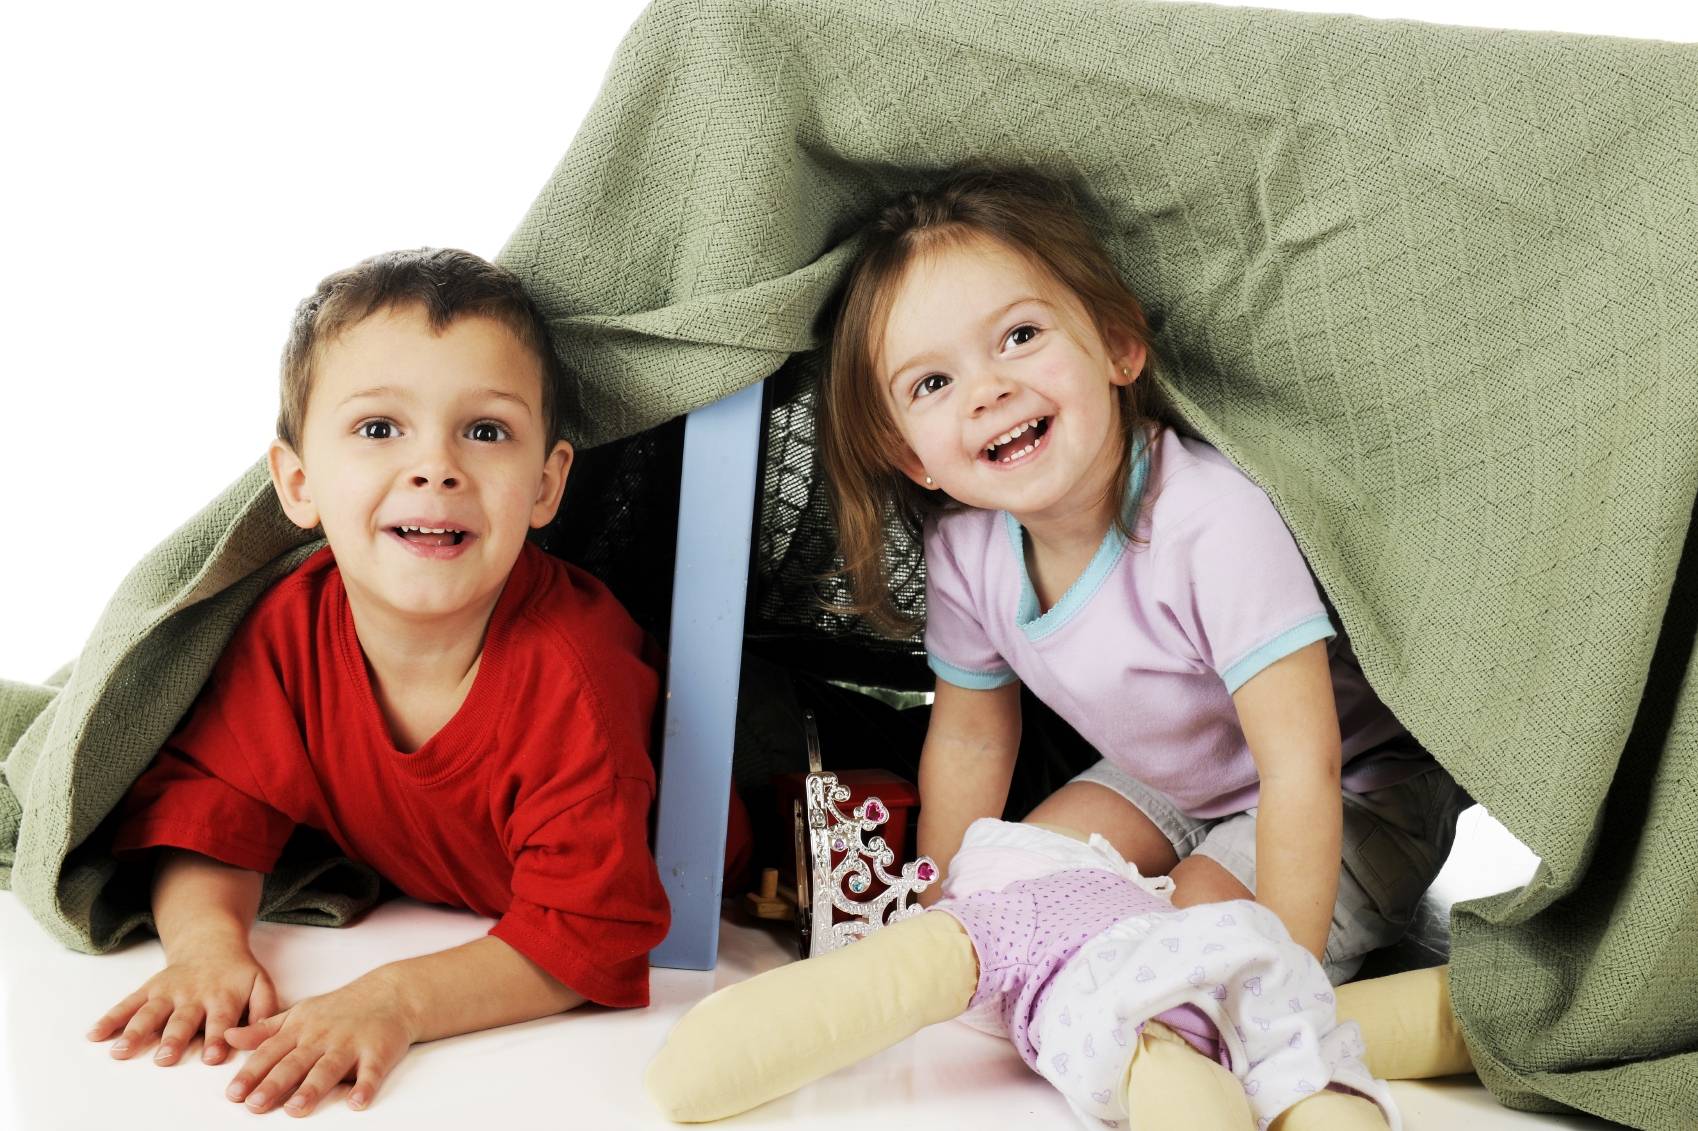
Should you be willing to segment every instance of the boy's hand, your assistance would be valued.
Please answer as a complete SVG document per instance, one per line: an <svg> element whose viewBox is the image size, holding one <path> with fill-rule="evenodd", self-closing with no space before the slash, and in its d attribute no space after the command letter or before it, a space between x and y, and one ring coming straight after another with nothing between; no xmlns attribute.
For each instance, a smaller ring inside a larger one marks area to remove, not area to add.
<svg viewBox="0 0 1698 1131"><path fill-rule="evenodd" d="M203 947L182 949L172 957L166 967L102 1016L87 1034L91 1041L105 1041L122 1029L122 1034L109 1050L114 1058L127 1059L146 1048L157 1034L161 1037L153 1060L162 1066L175 1064L198 1033L207 1034L201 1057L206 1064L221 1064L229 1050L223 1035L246 1014L253 1019L275 1014L279 1004L269 976L245 945L209 944Z"/></svg>
<svg viewBox="0 0 1698 1131"><path fill-rule="evenodd" d="M354 1110L369 1106L384 1078L404 1056L415 1039L416 1031L389 979L375 971L338 990L302 1001L288 1009L227 1033L231 1047L252 1051L226 1091L227 1097L261 1114L287 1098L284 1110L295 1117L310 1114L320 1100L351 1075L355 1083L346 1101Z"/></svg>

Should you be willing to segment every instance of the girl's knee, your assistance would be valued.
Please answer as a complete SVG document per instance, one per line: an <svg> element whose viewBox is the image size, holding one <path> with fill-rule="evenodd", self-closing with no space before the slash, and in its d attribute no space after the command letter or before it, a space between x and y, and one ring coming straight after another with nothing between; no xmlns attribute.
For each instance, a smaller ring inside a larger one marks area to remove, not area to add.
<svg viewBox="0 0 1698 1131"><path fill-rule="evenodd" d="M1090 782L1072 782L1058 790L1033 810L1025 821L1086 840L1093 833L1102 835L1124 859L1135 865L1145 876L1161 876L1173 872L1178 859L1170 841L1158 826L1129 800L1107 787Z"/></svg>
<svg viewBox="0 0 1698 1131"><path fill-rule="evenodd" d="M1175 886L1172 903L1177 907L1239 899L1254 900L1254 893L1221 864L1210 857L1194 854L1178 864L1171 873Z"/></svg>

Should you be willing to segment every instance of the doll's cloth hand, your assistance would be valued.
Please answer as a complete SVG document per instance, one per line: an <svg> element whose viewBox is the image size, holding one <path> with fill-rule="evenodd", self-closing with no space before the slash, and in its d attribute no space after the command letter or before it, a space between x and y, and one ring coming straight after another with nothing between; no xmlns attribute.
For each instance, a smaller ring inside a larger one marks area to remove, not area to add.
<svg viewBox="0 0 1698 1131"><path fill-rule="evenodd" d="M167 966L103 1015L86 1034L92 1041L104 1041L123 1030L109 1051L117 1059L129 1059L160 1037L154 1060L162 1066L174 1065L195 1037L204 1031L203 1062L220 1064L229 1052L224 1033L247 1016L254 1019L275 1013L279 1002L268 974L246 946L209 946L180 951Z"/></svg>
<svg viewBox="0 0 1698 1131"><path fill-rule="evenodd" d="M225 1092L227 1097L261 1114L288 1097L285 1107L292 1115L308 1115L320 1100L351 1075L355 1081L346 1101L355 1110L368 1106L387 1075L397 1065L413 1043L413 1028L395 992L381 979L369 975L328 994L306 999L286 1010L228 1033L230 1046L252 1052Z"/></svg>

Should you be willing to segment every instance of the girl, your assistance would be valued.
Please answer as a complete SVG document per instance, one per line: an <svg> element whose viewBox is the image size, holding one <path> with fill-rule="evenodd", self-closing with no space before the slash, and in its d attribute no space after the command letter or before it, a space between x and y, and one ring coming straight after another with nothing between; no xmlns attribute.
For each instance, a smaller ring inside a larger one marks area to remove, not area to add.
<svg viewBox="0 0 1698 1131"><path fill-rule="evenodd" d="M1375 697L1339 636L1295 542L1265 494L1215 449L1160 424L1147 321L1064 187L1028 172L965 171L890 205L872 224L843 299L822 399L822 458L833 487L841 549L858 611L885 629L904 629L885 587L885 522L893 513L923 537L928 572L925 646L938 683L920 768L919 849L947 867L973 819L1001 815L1020 742L1020 683L1080 731L1102 760L1041 803L1029 820L1101 833L1146 875L1172 874L1176 906L1251 897L1273 910L1337 983L1351 977L1368 951L1398 939L1447 854L1466 796Z"/></svg>

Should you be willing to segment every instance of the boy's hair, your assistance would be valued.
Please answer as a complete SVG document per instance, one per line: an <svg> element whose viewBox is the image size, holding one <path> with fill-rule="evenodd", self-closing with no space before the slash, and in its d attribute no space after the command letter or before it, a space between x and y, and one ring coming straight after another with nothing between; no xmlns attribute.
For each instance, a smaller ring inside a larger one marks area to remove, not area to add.
<svg viewBox="0 0 1698 1131"><path fill-rule="evenodd" d="M380 253L322 279L316 291L298 304L282 356L280 408L276 436L297 451L316 364L326 344L379 311L417 307L425 313L433 330L439 333L461 316L491 317L506 326L537 358L541 374L541 415L548 448L563 434L565 372L552 347L545 320L514 274L469 252L455 249L421 248Z"/></svg>
<svg viewBox="0 0 1698 1131"><path fill-rule="evenodd" d="M1132 340L1146 346L1145 372L1138 380L1116 390L1124 436L1116 479L1120 492L1116 525L1131 539L1137 516L1126 514L1134 438L1149 435L1168 414L1150 374L1154 356L1151 331L1140 306L1083 220L1080 197L1064 183L1028 170L971 168L956 171L928 190L908 193L888 204L864 230L864 241L841 300L819 403L821 458L830 484L844 576L850 586L850 610L888 634L908 636L916 626L896 605L889 590L888 527L894 519L917 546L926 515L957 505L940 492L921 489L904 475L891 457L906 447L886 404L876 367L895 291L909 267L920 255L986 238L1021 256L1078 300L1104 342Z"/></svg>

